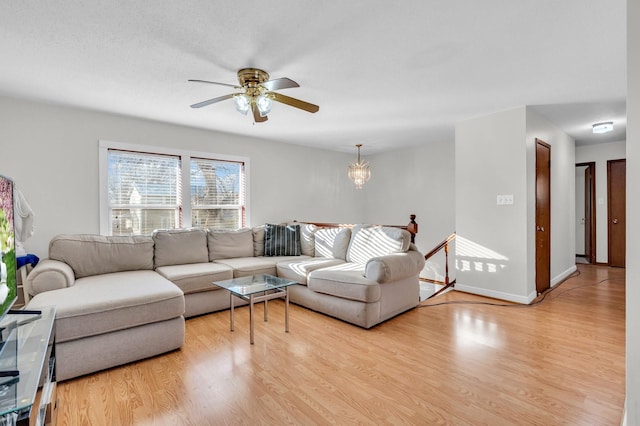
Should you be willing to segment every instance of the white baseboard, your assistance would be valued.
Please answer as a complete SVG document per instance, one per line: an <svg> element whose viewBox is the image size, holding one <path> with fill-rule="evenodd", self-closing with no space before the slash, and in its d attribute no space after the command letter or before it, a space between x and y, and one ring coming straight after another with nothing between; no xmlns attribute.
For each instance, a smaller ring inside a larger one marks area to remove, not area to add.
<svg viewBox="0 0 640 426"><path fill-rule="evenodd" d="M534 300L536 296L535 292L527 297L491 290L456 283L454 287L455 290L469 293L493 298L512 302L516 303L527 304Z"/></svg>
<svg viewBox="0 0 640 426"><path fill-rule="evenodd" d="M572 274L577 270L577 266L573 264L573 266L569 268L565 271L555 277L551 280L551 287L554 287L559 284L565 280Z"/></svg>
<svg viewBox="0 0 640 426"><path fill-rule="evenodd" d="M525 297L518 295L475 287L456 283L454 288L456 290L469 293L522 304L529 304L537 297L537 293L535 290ZM573 264L573 266L564 271L553 278L550 283L551 287L554 287L561 283L577 270L577 266Z"/></svg>

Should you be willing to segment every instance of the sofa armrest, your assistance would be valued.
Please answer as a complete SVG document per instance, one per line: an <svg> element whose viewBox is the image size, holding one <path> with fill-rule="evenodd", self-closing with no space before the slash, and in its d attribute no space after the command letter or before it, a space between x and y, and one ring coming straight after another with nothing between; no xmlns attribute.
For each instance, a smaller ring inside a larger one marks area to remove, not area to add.
<svg viewBox="0 0 640 426"><path fill-rule="evenodd" d="M73 286L75 282L75 276L71 267L67 264L56 260L46 259L39 262L29 274L25 283L25 289L29 295L34 296L40 293L57 289Z"/></svg>
<svg viewBox="0 0 640 426"><path fill-rule="evenodd" d="M415 250L410 250L403 253L398 253L372 258L366 263L365 272L365 277L380 283L390 282L413 276L417 278L425 263L424 256L419 252Z"/></svg>

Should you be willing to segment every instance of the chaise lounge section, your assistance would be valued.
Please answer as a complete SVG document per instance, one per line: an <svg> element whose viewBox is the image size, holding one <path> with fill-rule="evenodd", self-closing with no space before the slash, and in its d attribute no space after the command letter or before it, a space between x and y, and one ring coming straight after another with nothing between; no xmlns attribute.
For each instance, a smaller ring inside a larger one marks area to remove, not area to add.
<svg viewBox="0 0 640 426"><path fill-rule="evenodd" d="M154 271L153 266L154 243L150 237L107 237L92 235L60 235L52 239L49 248L49 259L42 260L29 276L25 284L28 292L33 296L26 309L36 309L48 306L56 306L56 375L60 381L167 352L181 347L184 342L184 320L185 298L180 288Z"/></svg>
<svg viewBox="0 0 640 426"><path fill-rule="evenodd" d="M365 328L369 328L416 306L419 302L419 288L418 275L425 263L423 256L410 241L410 233L398 228L363 225L358 225L352 228L335 228L319 229L314 233L316 250L314 258L283 261L277 264L277 276L295 280L302 285L290 287L290 300L294 303Z"/></svg>

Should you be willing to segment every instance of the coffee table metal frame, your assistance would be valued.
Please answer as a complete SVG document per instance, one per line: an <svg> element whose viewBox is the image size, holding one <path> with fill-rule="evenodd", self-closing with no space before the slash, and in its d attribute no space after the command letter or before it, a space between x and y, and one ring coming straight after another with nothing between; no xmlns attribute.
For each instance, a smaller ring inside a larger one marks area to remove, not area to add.
<svg viewBox="0 0 640 426"><path fill-rule="evenodd" d="M230 330L234 332L234 296L250 303L250 343L254 345L254 304L264 302L264 321L268 322L268 301L273 299L284 298L285 302L285 332L289 332L289 298L288 287L300 283L267 274L256 275L215 282L212 283L229 291L230 297Z"/></svg>

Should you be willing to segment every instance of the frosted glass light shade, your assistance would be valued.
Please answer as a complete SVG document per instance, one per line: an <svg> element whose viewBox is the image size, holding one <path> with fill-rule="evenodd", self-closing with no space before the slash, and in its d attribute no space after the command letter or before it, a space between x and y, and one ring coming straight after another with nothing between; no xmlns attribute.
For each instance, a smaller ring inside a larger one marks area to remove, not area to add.
<svg viewBox="0 0 640 426"><path fill-rule="evenodd" d="M240 94L235 96L234 95L234 99L237 111L245 115L248 113L250 106L250 99L244 94Z"/></svg>
<svg viewBox="0 0 640 426"><path fill-rule="evenodd" d="M264 95L261 95L257 97L256 101L256 105L260 114L260 116L265 116L271 112L272 105L272 101L269 97Z"/></svg>
<svg viewBox="0 0 640 426"><path fill-rule="evenodd" d="M597 123L592 126L593 133L600 134L609 132L613 130L613 122L603 122L601 123Z"/></svg>

